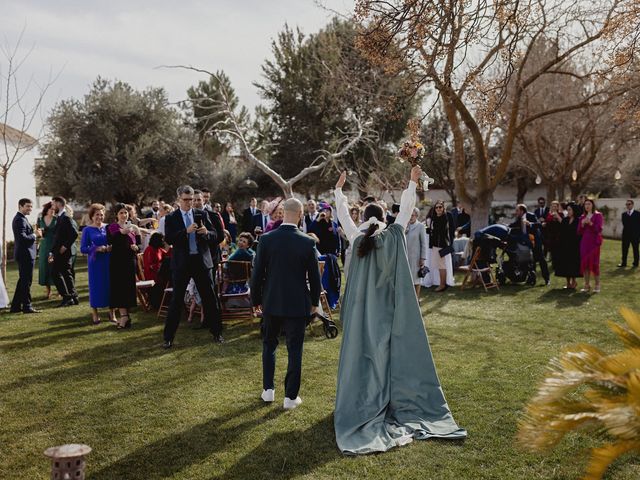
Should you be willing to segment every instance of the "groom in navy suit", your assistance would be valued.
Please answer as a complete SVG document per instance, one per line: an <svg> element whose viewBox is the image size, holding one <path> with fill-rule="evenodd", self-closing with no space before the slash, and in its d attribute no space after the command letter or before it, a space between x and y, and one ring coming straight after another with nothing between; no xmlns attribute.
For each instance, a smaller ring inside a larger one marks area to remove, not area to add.
<svg viewBox="0 0 640 480"><path fill-rule="evenodd" d="M12 228L15 242L14 249L14 258L18 264L19 276L11 306L11 313L17 313L21 311L24 313L38 313L32 306L30 290L32 282L34 265L36 256L36 235L26 216L31 213L33 205L30 199L22 198L18 202L19 209L14 218L12 224Z"/></svg>
<svg viewBox="0 0 640 480"><path fill-rule="evenodd" d="M279 228L261 236L254 264L250 287L253 306L262 306L263 316L263 392L261 396L265 402L273 402L275 397L274 386L274 378L276 351L281 330L285 332L288 354L288 366L285 381L284 409L295 409L302 401L298 395L300 387L302 356L304 334L308 318L317 310L321 289L320 277L315 247L315 241L300 231L298 227L303 215L302 203L294 198L284 201L284 219Z"/></svg>

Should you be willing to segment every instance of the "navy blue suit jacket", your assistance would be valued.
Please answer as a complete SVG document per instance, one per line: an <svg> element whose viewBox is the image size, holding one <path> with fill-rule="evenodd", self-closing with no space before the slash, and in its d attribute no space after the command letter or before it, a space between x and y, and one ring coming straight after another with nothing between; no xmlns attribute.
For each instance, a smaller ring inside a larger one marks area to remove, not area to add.
<svg viewBox="0 0 640 480"><path fill-rule="evenodd" d="M13 231L15 244L14 249L14 259L17 261L35 261L36 255L36 236L26 216L19 212L15 216L12 222L12 229Z"/></svg>
<svg viewBox="0 0 640 480"><path fill-rule="evenodd" d="M187 263L190 253L188 236L181 209L178 209L166 216L165 225L165 238L167 243L173 246L171 260L171 269L178 270L187 268ZM208 269L212 269L214 265L215 255L215 250L218 244L218 237L209 215L206 211L198 209L193 209L193 215L195 223L200 223L207 228L207 235L196 234L196 241L198 253L201 257L204 267ZM214 249L213 257L211 252Z"/></svg>
<svg viewBox="0 0 640 480"><path fill-rule="evenodd" d="M303 233L296 227L289 225L282 225L276 229L261 236L255 258L250 287L253 306L262 305L263 313L274 316L307 318L311 312L311 306L318 306L321 289L321 283L315 247L315 241Z"/></svg>

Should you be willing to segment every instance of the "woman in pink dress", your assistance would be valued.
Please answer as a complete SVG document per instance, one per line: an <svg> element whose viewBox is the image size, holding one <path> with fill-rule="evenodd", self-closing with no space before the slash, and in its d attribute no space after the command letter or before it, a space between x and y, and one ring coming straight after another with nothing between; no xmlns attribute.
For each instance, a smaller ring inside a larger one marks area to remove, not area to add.
<svg viewBox="0 0 640 480"><path fill-rule="evenodd" d="M600 252L603 241L602 234L604 220L602 214L596 210L595 204L593 200L587 199L584 204L584 212L580 218L578 226L578 235L582 236L580 244L580 254L581 258L580 271L584 278L585 283L582 292L588 292L591 290L590 281L591 274L593 274L595 282L594 293L600 293Z"/></svg>

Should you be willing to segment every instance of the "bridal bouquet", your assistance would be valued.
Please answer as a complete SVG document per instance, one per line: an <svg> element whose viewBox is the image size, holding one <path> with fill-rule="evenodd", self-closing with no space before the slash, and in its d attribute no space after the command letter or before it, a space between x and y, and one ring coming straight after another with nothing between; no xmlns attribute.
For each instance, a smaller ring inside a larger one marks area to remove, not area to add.
<svg viewBox="0 0 640 480"><path fill-rule="evenodd" d="M425 151L424 145L423 145L418 141L406 141L400 149L399 154L401 161L408 161L414 164L423 158Z"/></svg>

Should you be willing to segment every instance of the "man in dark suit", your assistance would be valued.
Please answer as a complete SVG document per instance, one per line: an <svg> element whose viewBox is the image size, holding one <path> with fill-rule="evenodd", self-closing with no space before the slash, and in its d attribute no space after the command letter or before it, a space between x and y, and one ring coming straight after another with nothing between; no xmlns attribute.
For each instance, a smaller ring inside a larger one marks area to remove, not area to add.
<svg viewBox="0 0 640 480"><path fill-rule="evenodd" d="M220 214L214 211L211 205L205 202L205 197L204 190L195 189L194 192L192 208L203 210L205 214L207 214L216 234L217 245L213 246L212 244L212 256L214 264L212 271L213 272L217 271L217 266L220 262L222 258L222 251L219 244L224 241L224 224Z"/></svg>
<svg viewBox="0 0 640 480"><path fill-rule="evenodd" d="M72 248L78 236L77 230L74 226L74 223L65 211L66 201L63 197L52 197L52 205L58 215L57 222L55 228L52 249L49 255L52 262L52 274L58 293L62 296L62 300L58 307L65 307L79 304L73 271L73 253Z"/></svg>
<svg viewBox="0 0 640 480"><path fill-rule="evenodd" d="M634 268L639 266L640 222L640 212L634 209L634 204L633 200L629 199L626 202L626 210L622 215L622 222L623 226L622 237L622 260L618 267L626 267L629 247L632 246L634 259L633 264Z"/></svg>
<svg viewBox="0 0 640 480"><path fill-rule="evenodd" d="M304 220L302 226L305 233L311 232L311 225L318 219L319 213L316 201L312 199L309 199L306 204L307 212L304 216Z"/></svg>
<svg viewBox="0 0 640 480"><path fill-rule="evenodd" d="M15 313L22 311L24 313L38 313L32 306L30 290L32 282L34 265L36 256L36 237L41 235L39 229L36 235L27 218L31 212L33 207L32 200L25 198L21 198L18 203L18 211L15 216L12 223L12 228L15 242L14 249L14 258L18 264L19 276L12 302L10 312Z"/></svg>
<svg viewBox="0 0 640 480"><path fill-rule="evenodd" d="M150 219L159 219L160 204L158 200L154 200L151 204L151 209L146 213L145 218Z"/></svg>
<svg viewBox="0 0 640 480"><path fill-rule="evenodd" d="M263 318L263 351L262 355L263 373L263 391L261 397L265 402L273 402L275 397L274 380L276 349L281 329L286 335L286 342L288 354L288 366L285 381L285 396L283 405L286 410L296 408L302 401L298 395L300 387L303 341L307 320L317 309L321 289L319 271L314 240L300 231L298 227L303 215L302 203L296 199L289 199L284 202L284 220L280 227L262 236L254 262L250 288L253 306L262 306Z"/></svg>
<svg viewBox="0 0 640 480"><path fill-rule="evenodd" d="M252 228L253 226L252 232L257 233L255 229L259 228L261 233L265 231L266 227L270 220L269 213L269 203L264 199L261 203L261 209L253 217Z"/></svg>
<svg viewBox="0 0 640 480"><path fill-rule="evenodd" d="M209 216L204 210L192 208L194 189L189 186L183 186L177 189L179 208L167 216L165 222L165 240L173 247L171 261L172 284L173 288L172 298L165 323L163 348L172 348L175 335L184 307L184 296L189 280L193 278L201 298L205 322L217 343L223 343L221 316L220 308L215 298L212 271L214 264L214 256L211 251L217 246L217 236Z"/></svg>
<svg viewBox="0 0 640 480"><path fill-rule="evenodd" d="M539 263L542 276L546 286L550 286L550 276L547 263L543 252L542 237L542 225L538 222L537 218L534 214L527 212L527 207L523 203L516 206L515 213L516 217L515 221L508 226L514 230L520 230L523 240L530 244L529 235L534 236L534 242L532 246L534 262Z"/></svg>
<svg viewBox="0 0 640 480"><path fill-rule="evenodd" d="M546 219L549 212L549 207L546 206L546 199L543 197L539 197L537 201L538 205L534 212L535 217L538 223L542 224Z"/></svg>
<svg viewBox="0 0 640 480"><path fill-rule="evenodd" d="M465 236L470 237L471 229L471 217L466 211L461 202L457 202L456 207L452 208L450 212L453 219L454 228L454 232Z"/></svg>
<svg viewBox="0 0 640 480"><path fill-rule="evenodd" d="M242 232L247 232L252 233L254 228L253 221L253 217L258 213L257 204L257 199L252 197L249 203L249 207L243 210L242 219Z"/></svg>

